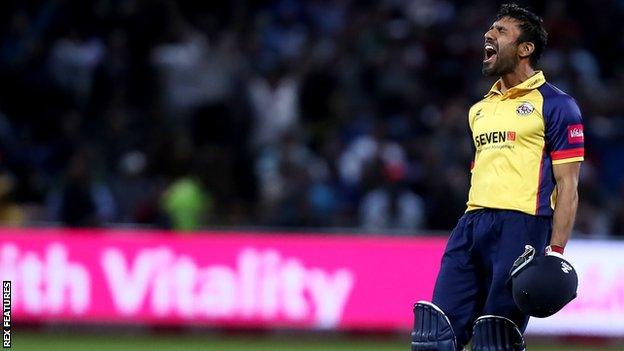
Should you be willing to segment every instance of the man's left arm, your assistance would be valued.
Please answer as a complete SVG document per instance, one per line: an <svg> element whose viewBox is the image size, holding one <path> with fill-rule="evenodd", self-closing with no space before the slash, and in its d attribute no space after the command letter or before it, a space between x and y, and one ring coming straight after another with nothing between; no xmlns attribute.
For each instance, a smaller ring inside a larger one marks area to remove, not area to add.
<svg viewBox="0 0 624 351"><path fill-rule="evenodd" d="M581 113L574 99L566 95L560 95L544 103L544 114L546 131L545 135L547 146L550 154L556 186L557 195L553 217L553 227L550 244L547 250L548 254L555 252L561 254L570 237L574 223L578 202L578 195L577 188L581 162L584 160L584 137Z"/></svg>
<svg viewBox="0 0 624 351"><path fill-rule="evenodd" d="M550 245L553 251L557 251L560 247L562 252L570 237L573 227L578 205L578 182L581 162L570 162L572 163L553 164L553 173L556 181L557 195L553 219L553 227Z"/></svg>

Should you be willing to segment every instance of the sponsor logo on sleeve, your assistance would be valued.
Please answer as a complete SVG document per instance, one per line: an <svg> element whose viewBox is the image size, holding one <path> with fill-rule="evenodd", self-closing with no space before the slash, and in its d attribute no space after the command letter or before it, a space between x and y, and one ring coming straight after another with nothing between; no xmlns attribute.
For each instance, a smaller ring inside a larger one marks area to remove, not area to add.
<svg viewBox="0 0 624 351"><path fill-rule="evenodd" d="M567 135L569 144L577 144L584 143L584 134L583 125L581 124L574 124L576 125L572 125L568 126L568 131Z"/></svg>

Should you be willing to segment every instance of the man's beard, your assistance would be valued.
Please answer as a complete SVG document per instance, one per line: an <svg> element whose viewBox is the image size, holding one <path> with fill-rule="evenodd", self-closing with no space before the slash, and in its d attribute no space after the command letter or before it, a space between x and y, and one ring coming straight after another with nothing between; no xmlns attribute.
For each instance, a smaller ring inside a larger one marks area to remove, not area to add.
<svg viewBox="0 0 624 351"><path fill-rule="evenodd" d="M482 70L482 74L487 77L500 77L506 74L513 72L519 63L519 58L514 55L513 57L508 59L504 59L500 57L497 57L497 61L491 66L487 68L485 64L483 65Z"/></svg>

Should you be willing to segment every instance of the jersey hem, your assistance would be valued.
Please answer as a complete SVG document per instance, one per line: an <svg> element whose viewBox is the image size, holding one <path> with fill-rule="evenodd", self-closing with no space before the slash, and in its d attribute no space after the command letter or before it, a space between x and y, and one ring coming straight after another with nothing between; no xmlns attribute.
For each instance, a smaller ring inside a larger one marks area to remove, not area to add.
<svg viewBox="0 0 624 351"><path fill-rule="evenodd" d="M464 213L466 213L477 210L484 210L482 209L489 210L487 209L494 210L499 210L516 211L524 213L529 215L543 217L552 217L554 212L551 208L551 212L546 214L542 213L538 213L533 209L529 210L516 208L502 207L489 207L481 206L469 205L465 211Z"/></svg>

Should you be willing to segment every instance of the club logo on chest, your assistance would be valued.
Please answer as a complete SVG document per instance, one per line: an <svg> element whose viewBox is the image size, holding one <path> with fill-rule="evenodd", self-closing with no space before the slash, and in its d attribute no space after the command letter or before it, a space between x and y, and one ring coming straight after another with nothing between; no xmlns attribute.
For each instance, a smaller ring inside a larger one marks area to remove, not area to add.
<svg viewBox="0 0 624 351"><path fill-rule="evenodd" d="M522 117L530 115L534 110L534 106L531 103L527 102L523 102L517 107L516 112L518 115Z"/></svg>

